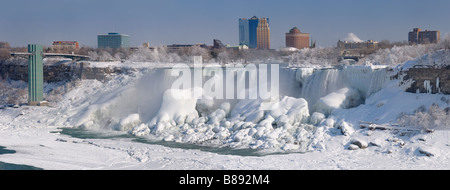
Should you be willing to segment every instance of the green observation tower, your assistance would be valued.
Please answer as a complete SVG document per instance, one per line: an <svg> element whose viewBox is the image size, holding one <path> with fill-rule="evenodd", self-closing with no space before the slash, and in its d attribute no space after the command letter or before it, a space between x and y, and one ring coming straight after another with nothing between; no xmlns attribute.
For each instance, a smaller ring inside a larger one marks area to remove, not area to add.
<svg viewBox="0 0 450 190"><path fill-rule="evenodd" d="M41 45L32 44L28 44L28 53L32 53L29 55L28 64L28 104L31 105L39 105L42 100L43 102L43 49Z"/></svg>

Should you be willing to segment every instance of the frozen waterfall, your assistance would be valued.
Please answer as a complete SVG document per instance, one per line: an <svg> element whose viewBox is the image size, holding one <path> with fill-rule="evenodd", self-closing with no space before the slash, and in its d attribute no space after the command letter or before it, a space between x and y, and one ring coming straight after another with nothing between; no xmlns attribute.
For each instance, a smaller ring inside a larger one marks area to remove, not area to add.
<svg viewBox="0 0 450 190"><path fill-rule="evenodd" d="M153 139L160 140L241 148L274 149L301 151L307 151L310 147L310 138L314 131L314 126L319 124L336 109L355 107L364 102L367 97L381 89L386 79L386 70L367 66L346 66L339 68L316 69L308 68L287 68L279 67L278 97L269 99L252 99L248 96L244 99L220 99L197 96L190 99L177 100L168 95L181 94L188 97L195 89L202 94L204 90L194 83L196 79L204 82L214 77L210 75L211 71L222 72L217 68L204 68L202 77L192 76L192 89L181 90L168 92L177 78L172 76L172 69L158 69L139 79L132 85L122 87L91 101L91 105L79 116L74 125L83 128L99 128L125 131L137 136L145 136ZM249 89L250 73L242 72L237 72L233 82L235 87L244 84L246 93L255 89ZM216 89L225 80L218 80L214 85ZM234 91L236 97L239 92Z"/></svg>
<svg viewBox="0 0 450 190"><path fill-rule="evenodd" d="M297 68L296 79L300 84L301 88L299 97L303 98L307 100L311 109L314 104L319 101L319 99L339 90L345 88L353 89L358 91L362 101L359 104L364 103L365 99L382 88L386 80L386 69L370 66L345 66L341 68L311 69L313 68ZM357 103L353 106L357 106Z"/></svg>

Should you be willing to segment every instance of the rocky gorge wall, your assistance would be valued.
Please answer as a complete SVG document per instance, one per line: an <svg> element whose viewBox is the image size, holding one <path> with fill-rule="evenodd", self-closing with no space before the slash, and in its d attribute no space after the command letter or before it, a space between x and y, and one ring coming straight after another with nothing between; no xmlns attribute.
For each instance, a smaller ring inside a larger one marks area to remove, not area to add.
<svg viewBox="0 0 450 190"><path fill-rule="evenodd" d="M109 67L90 67L88 62L63 62L65 63L46 65L44 63L44 82L57 82L66 80L77 79L93 79L101 81L109 80L112 75L131 71L131 68ZM0 66L0 75L1 79L20 80L27 82L28 80L28 65L20 64L5 64L1 63Z"/></svg>
<svg viewBox="0 0 450 190"><path fill-rule="evenodd" d="M126 73L134 71L134 68L116 67L92 67L89 62L79 62L68 61L55 64L44 64L44 82L56 82L74 79L93 79L101 81L106 81L116 74ZM404 75L403 80L406 84L410 80L411 86L405 90L412 93L433 93L450 94L450 66L444 67L416 67L410 68L406 71L401 71L400 75ZM0 62L0 79L20 80L27 82L28 80L28 64L9 64Z"/></svg>
<svg viewBox="0 0 450 190"><path fill-rule="evenodd" d="M404 73L407 74L403 77L403 81L412 80L412 85L406 90L407 92L418 93L416 92L423 93L431 93L435 94L437 93L446 94L450 94L450 65L445 67L438 68L430 67L417 67L411 68Z"/></svg>

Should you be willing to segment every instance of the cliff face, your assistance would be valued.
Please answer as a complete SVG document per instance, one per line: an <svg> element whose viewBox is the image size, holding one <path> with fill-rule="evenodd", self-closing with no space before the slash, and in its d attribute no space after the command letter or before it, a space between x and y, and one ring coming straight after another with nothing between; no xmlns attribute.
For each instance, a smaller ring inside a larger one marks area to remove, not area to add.
<svg viewBox="0 0 450 190"><path fill-rule="evenodd" d="M105 67L99 68L93 67L89 67L89 63L85 62L69 62L69 63L49 65L44 65L44 82L56 82L73 79L93 79L101 81L109 80L110 77L115 74L119 74L124 72L128 72L128 69L124 68L112 67ZM28 65L4 64L0 64L0 76L2 79L21 80L27 82L28 80Z"/></svg>
<svg viewBox="0 0 450 190"><path fill-rule="evenodd" d="M440 68L411 68L406 72L406 76L402 79L405 81L411 79L414 81L411 85L406 91L414 93L418 92L423 93L433 93L450 94L450 66Z"/></svg>
<svg viewBox="0 0 450 190"><path fill-rule="evenodd" d="M44 65L44 82L56 82L74 79L93 79L101 81L106 81L116 74L127 73L133 70L132 68L114 67L91 67L88 62L67 62L60 64ZM450 66L437 68L433 67L414 67L402 72L406 76L402 77L404 82L411 80L413 81L410 87L405 91L413 93L433 93L450 94ZM28 66L23 64L8 64L0 63L0 79L21 80L27 82L28 78Z"/></svg>

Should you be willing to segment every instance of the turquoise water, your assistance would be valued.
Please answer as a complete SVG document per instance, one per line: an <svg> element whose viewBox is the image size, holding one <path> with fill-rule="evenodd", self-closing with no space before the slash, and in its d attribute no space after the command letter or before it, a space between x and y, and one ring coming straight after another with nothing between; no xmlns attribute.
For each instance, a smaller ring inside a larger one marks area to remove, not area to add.
<svg viewBox="0 0 450 190"><path fill-rule="evenodd" d="M42 170L42 168L34 167L35 166L24 165L14 164L2 162L0 162L0 170ZM0 146L0 156L3 154L13 154L17 152L13 150L6 149L6 147Z"/></svg>
<svg viewBox="0 0 450 190"><path fill-rule="evenodd" d="M122 132L111 131L99 131L87 130L75 128L60 128L61 130L60 134L66 135L77 138L84 139L130 139L134 142L142 143L146 144L159 145L172 148L187 149L199 150L201 151L227 155L252 156L265 156L275 154L288 154L292 152L276 152L265 150L251 149L247 148L241 149L226 147L218 147L206 146L194 144L183 143L179 143L171 141L165 141L153 140L142 137L138 137L127 134ZM300 153L299 151L294 153Z"/></svg>

